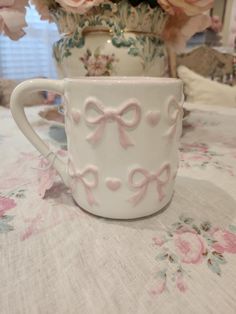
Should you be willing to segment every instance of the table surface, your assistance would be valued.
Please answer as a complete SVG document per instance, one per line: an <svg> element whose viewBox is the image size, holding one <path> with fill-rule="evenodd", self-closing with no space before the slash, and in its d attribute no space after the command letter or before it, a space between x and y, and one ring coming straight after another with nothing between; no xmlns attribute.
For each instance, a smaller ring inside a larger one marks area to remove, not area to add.
<svg viewBox="0 0 236 314"><path fill-rule="evenodd" d="M67 188L54 176L54 172L51 168L40 170L46 163L18 130L8 110L0 108L0 314L64 313L100 314L191 313L235 314L236 310L236 109L223 108L219 109L206 106L195 108L190 104L185 104L190 110L189 116L185 119L180 148L180 167L176 181L175 193L169 206L160 213L147 218L130 221L109 220L92 216L76 207ZM39 107L27 108L27 114L37 132L53 146L65 148L66 142L63 128L44 121L38 115ZM53 184L52 188L48 190L43 198L45 185L49 187Z"/></svg>

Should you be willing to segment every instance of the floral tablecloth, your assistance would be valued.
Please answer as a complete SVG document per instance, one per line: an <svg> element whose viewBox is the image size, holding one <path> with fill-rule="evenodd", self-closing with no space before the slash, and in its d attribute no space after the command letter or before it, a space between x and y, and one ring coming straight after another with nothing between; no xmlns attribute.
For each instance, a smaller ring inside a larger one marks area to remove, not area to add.
<svg viewBox="0 0 236 314"><path fill-rule="evenodd" d="M76 207L67 188L58 179L42 199L42 179L50 187L50 168L42 175L41 167L45 162L18 130L8 110L0 108L0 314L64 313L129 314L217 313L236 314L236 110L224 108L217 110L205 106L196 109L189 104L185 105L192 110L185 119L180 148L180 167L176 181L175 193L171 204L160 213L144 219L129 221L109 220L95 217ZM63 150L67 146L63 128L44 121L38 116L39 108L27 108L27 113L35 129L51 145Z"/></svg>

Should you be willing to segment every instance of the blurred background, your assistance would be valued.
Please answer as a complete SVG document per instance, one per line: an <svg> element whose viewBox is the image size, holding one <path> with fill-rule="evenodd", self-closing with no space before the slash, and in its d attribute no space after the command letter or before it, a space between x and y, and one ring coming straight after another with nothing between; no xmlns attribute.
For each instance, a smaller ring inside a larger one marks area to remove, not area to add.
<svg viewBox="0 0 236 314"><path fill-rule="evenodd" d="M0 77L11 79L26 79L32 77L36 77L40 76L45 77L56 78L56 72L52 57L52 45L59 37L55 23L49 23L46 21L41 21L38 13L33 6L27 9L27 13L26 18L28 26L25 30L27 35L17 41L13 41L5 36L0 36Z"/></svg>

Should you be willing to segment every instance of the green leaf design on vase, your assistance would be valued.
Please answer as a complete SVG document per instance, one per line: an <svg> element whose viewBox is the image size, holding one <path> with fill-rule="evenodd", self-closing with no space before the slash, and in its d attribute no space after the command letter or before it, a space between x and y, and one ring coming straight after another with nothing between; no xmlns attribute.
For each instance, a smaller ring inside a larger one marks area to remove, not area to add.
<svg viewBox="0 0 236 314"><path fill-rule="evenodd" d="M129 2L123 0L116 3L103 3L93 8L85 14L81 15L77 13L67 13L63 9L51 10L51 15L54 21L57 25L60 33L62 34L62 38L53 45L53 55L58 64L62 64L63 60L73 55L72 49L76 49L86 48L86 33L90 33L94 32L107 34L110 38L111 45L115 48L121 49L125 49L128 56L136 57L141 59L142 66L144 70L148 67L151 67L155 59L166 57L167 54L164 43L160 38L160 36L167 20L167 14L159 7L152 8L145 2L140 3L137 7L133 7Z"/></svg>
<svg viewBox="0 0 236 314"><path fill-rule="evenodd" d="M56 61L60 63L64 58L67 58L72 55L71 50L71 49L76 48L81 48L84 46L85 42L85 38L81 36L80 32L76 30L72 37L68 37L66 36L62 38L53 45L53 55Z"/></svg>

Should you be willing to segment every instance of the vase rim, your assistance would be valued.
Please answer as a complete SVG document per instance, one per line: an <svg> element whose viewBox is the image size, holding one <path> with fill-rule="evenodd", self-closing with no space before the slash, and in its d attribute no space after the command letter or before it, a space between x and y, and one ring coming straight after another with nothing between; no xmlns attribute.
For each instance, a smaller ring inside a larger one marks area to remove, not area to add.
<svg viewBox="0 0 236 314"><path fill-rule="evenodd" d="M110 1L91 8L89 11L84 14L73 12L66 12L64 8L52 9L50 11L51 17L57 26L60 34L73 34L77 32L81 35L84 29L92 27L96 27L105 28L112 31L117 36L121 36L122 32L129 30L131 32L135 31L140 35L143 33L157 36L162 33L168 19L168 15L159 7L151 8L148 4L143 2L135 7L128 2L123 0L117 3L114 3Z"/></svg>

